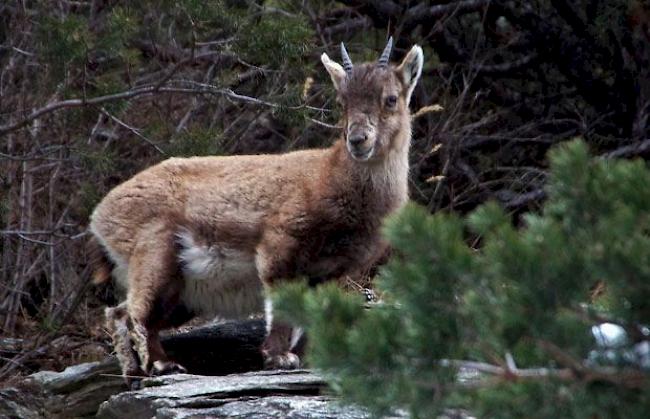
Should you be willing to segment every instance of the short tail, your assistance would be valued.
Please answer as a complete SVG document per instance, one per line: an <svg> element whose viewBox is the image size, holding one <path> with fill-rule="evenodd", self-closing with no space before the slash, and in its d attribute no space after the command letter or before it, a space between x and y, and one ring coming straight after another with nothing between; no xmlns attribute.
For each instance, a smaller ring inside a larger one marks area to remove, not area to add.
<svg viewBox="0 0 650 419"><path fill-rule="evenodd" d="M105 250L96 237L91 236L87 244L87 250L88 258L92 271L92 281L96 286L110 282L111 278L111 273L114 267L113 263L108 257Z"/></svg>

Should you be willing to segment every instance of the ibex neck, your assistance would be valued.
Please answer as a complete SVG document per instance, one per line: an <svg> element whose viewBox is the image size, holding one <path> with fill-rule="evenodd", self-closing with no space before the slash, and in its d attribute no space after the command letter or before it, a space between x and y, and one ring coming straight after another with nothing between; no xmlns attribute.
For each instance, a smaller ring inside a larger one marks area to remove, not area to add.
<svg viewBox="0 0 650 419"><path fill-rule="evenodd" d="M388 213L400 208L407 202L408 197L409 152L411 139L410 126L408 131L403 133L401 138L394 139L395 146L389 150L386 156L379 162L368 165L364 168L367 172L367 177L377 198L386 205L385 211Z"/></svg>
<svg viewBox="0 0 650 419"><path fill-rule="evenodd" d="M349 154L346 149L344 140L339 140L333 147L333 159L338 168L335 172L341 174L343 178L332 177L328 178L333 188L341 188L353 198L361 200L360 205L376 211L376 215L381 217L402 207L408 199L408 175L409 169L408 156L411 138L410 129L401 132L399 137L392 140L393 147L379 160L367 162L357 162Z"/></svg>

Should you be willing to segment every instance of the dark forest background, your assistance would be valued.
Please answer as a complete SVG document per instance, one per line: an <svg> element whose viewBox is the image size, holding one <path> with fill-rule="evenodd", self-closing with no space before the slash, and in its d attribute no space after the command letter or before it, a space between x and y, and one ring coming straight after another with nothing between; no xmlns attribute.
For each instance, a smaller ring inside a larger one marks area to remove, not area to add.
<svg viewBox="0 0 650 419"><path fill-rule="evenodd" d="M277 1L121 0L2 1L0 16L0 379L43 368L59 368L71 363L100 358L111 350L101 320L103 301L111 297L91 286L84 247L89 214L105 193L140 170L171 156L277 153L302 148L327 146L339 133L334 93L319 58L322 51L339 60L338 43L345 42L354 62L376 59L390 34L396 39L392 60L399 60L415 42L424 48L425 68L411 105L415 115L411 161L411 197L429 210L466 213L487 200L497 200L514 215L540 207L547 171L546 153L552 145L581 136L595 155L603 157L650 157L650 2L643 0L527 0L340 1L296 0Z"/></svg>

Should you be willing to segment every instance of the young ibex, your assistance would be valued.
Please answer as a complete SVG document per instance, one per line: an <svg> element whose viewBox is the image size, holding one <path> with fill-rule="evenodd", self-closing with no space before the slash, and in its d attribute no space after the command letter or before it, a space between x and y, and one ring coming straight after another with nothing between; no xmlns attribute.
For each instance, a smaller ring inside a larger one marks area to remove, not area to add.
<svg viewBox="0 0 650 419"><path fill-rule="evenodd" d="M119 287L126 290L126 301L116 307L107 309L107 321L125 376L166 373L184 370L166 357L158 338L159 330L180 324L195 314L239 317L265 311L269 334L262 348L268 367L296 367L299 360L292 352L286 328L272 322L272 306L264 297L264 289L281 280L304 276L318 281L360 271L386 250L379 231L384 218L407 202L408 155L411 138L410 98L421 73L423 61L422 48L414 45L398 67L388 64L392 43L391 39L377 62L353 65L342 43L343 67L324 54L320 57L336 89L339 103L343 106L343 137L328 149L298 151L279 155L172 158L143 171L111 191L95 209L90 224L94 245L101 253L95 272L95 282L107 281L112 273Z"/></svg>

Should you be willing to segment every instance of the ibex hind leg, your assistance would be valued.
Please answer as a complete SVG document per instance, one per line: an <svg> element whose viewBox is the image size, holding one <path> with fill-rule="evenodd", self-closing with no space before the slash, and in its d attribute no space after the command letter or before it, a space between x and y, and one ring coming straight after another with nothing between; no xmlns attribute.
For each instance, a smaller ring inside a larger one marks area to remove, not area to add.
<svg viewBox="0 0 650 419"><path fill-rule="evenodd" d="M115 307L109 307L105 309L106 326L111 336L113 343L115 352L121 367L122 373L127 385L133 389L138 388L140 383L140 377L145 376L144 372L140 367L138 356L134 348L134 343L129 332L129 320L125 302Z"/></svg>
<svg viewBox="0 0 650 419"><path fill-rule="evenodd" d="M146 366L146 370L148 374L154 376L178 373L186 373L187 371L183 366L168 359L166 354L160 342L158 329L153 329L145 327L142 322L133 322L133 329L131 333L136 344L137 352L140 357L141 364Z"/></svg>
<svg viewBox="0 0 650 419"><path fill-rule="evenodd" d="M159 330L170 326L169 316L178 305L182 282L179 272L176 252L175 250L173 229L163 224L152 224L141 233L129 263L128 278L127 308L131 323L131 334L142 370L151 375L157 375L186 372L185 368L168 359L159 339Z"/></svg>

